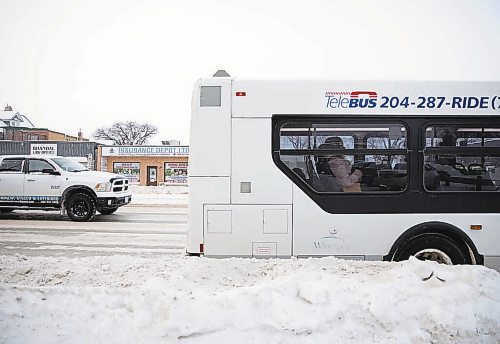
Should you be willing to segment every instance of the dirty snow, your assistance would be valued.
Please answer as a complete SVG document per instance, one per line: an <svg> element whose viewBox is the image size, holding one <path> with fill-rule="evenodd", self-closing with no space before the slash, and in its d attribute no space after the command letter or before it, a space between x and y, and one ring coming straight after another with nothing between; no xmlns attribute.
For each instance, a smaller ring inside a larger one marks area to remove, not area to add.
<svg viewBox="0 0 500 344"><path fill-rule="evenodd" d="M187 185L171 186L162 186L154 187L131 185L129 190L133 193L131 205L165 205L165 204L173 206L187 206L188 194L188 189Z"/></svg>
<svg viewBox="0 0 500 344"><path fill-rule="evenodd" d="M500 273L481 266L445 266L413 259L399 263L346 261L333 258L299 259L214 259L180 256L141 256L123 255L76 257L59 256L44 257L15 254L0 256L0 343L289 343L500 343ZM164 194L166 199L176 198L178 194L155 188L154 192L142 191L146 200L151 195Z"/></svg>

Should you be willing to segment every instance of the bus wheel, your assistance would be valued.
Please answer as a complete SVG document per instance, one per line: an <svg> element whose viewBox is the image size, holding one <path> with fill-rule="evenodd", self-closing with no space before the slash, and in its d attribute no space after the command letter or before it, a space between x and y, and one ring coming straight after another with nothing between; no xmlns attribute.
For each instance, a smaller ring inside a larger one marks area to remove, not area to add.
<svg viewBox="0 0 500 344"><path fill-rule="evenodd" d="M474 264L467 246L464 242L459 242L444 235L436 233L429 233L415 236L407 240L396 252L393 258L394 261L400 261L409 259L410 256L414 256L420 260L426 260L435 261L442 264L452 265L463 264Z"/></svg>

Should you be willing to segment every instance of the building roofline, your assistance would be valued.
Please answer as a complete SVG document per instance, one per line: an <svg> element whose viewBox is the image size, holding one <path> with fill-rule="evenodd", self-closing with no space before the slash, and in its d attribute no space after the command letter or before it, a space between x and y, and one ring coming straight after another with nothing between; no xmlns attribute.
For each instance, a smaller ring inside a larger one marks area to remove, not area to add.
<svg viewBox="0 0 500 344"><path fill-rule="evenodd" d="M1 127L6 130L25 131L46 131L52 133L63 135L66 137L74 138L78 141L78 136L71 135L56 131L48 129L49 128L39 128L19 127L13 127L7 126L9 127ZM82 138L82 142L88 142L89 140L90 139Z"/></svg>

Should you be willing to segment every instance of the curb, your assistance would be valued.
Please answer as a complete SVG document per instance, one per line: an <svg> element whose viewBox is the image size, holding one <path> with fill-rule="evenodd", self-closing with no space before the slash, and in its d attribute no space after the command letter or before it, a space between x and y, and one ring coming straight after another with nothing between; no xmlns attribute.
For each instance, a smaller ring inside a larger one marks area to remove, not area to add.
<svg viewBox="0 0 500 344"><path fill-rule="evenodd" d="M136 203L132 204L125 205L127 206L125 207L161 207L180 208L188 208L188 205L186 204L145 204Z"/></svg>

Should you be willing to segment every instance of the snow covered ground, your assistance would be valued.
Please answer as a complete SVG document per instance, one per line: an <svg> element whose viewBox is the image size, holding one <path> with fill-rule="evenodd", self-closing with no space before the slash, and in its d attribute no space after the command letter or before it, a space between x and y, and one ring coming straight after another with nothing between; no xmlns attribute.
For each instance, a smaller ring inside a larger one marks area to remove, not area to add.
<svg viewBox="0 0 500 344"><path fill-rule="evenodd" d="M187 185L171 186L162 186L154 187L131 185L130 189L133 195L131 205L162 205L166 204L174 206L187 206L188 198L188 189Z"/></svg>
<svg viewBox="0 0 500 344"><path fill-rule="evenodd" d="M0 256L0 343L290 343L500 343L500 273L480 266L446 266L415 260L397 263L348 261L331 258L303 259L214 259L180 256L154 255L115 255L78 257L58 256L30 256L16 254ZM187 196L182 189L155 188L141 191L145 202L152 202L159 193L164 204L187 206L179 200Z"/></svg>

